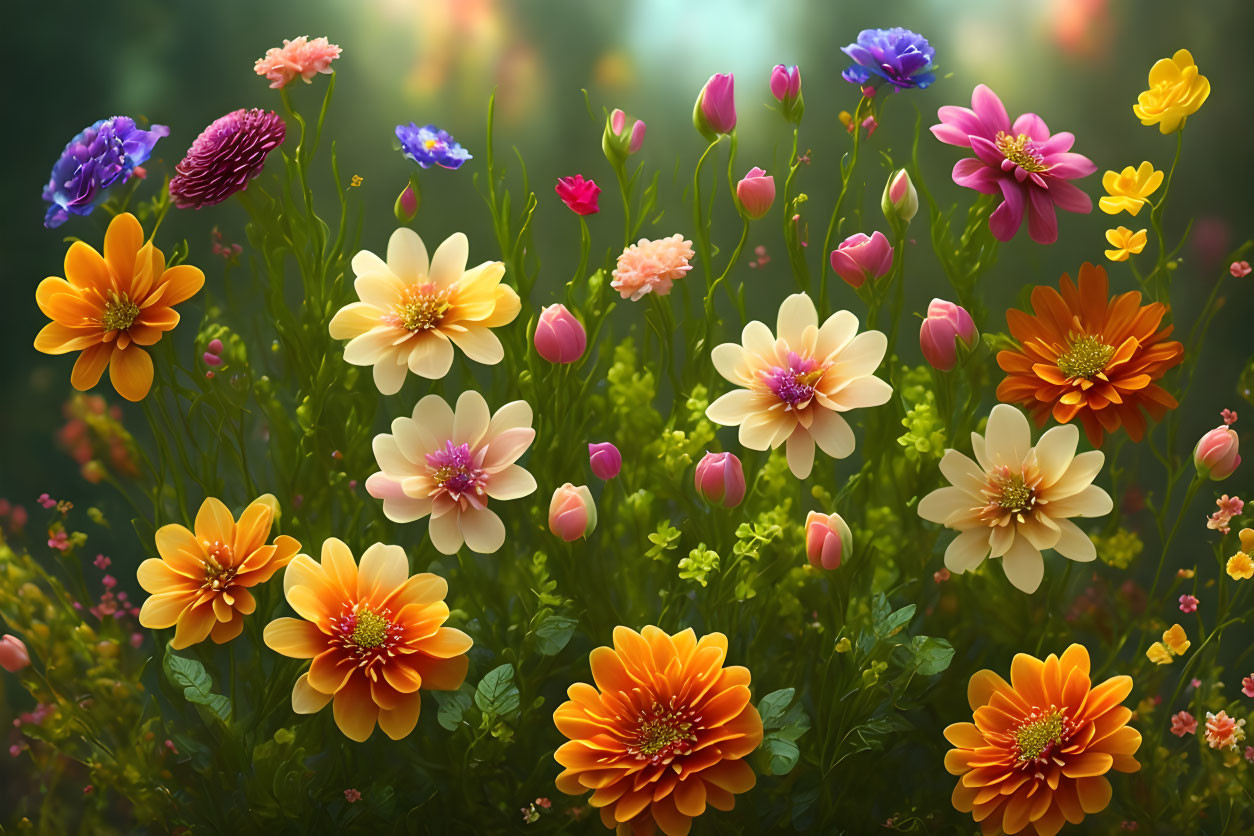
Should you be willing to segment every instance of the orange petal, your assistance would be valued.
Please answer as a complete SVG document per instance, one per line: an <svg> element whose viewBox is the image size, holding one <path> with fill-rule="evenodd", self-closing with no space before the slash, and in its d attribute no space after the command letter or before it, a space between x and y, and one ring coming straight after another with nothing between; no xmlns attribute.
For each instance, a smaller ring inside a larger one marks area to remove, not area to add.
<svg viewBox="0 0 1254 836"><path fill-rule="evenodd" d="M419 653L409 657L408 662L421 677L421 687L428 690L457 690L465 680L468 669L468 657L464 655L455 656L447 659L439 659Z"/></svg>
<svg viewBox="0 0 1254 836"><path fill-rule="evenodd" d="M82 241L76 241L68 248L64 262L65 277L71 285L83 290L94 289L103 295L114 288L109 269L104 259L94 248Z"/></svg>
<svg viewBox="0 0 1254 836"><path fill-rule="evenodd" d="M212 641L217 644L224 644L239 636L243 629L244 619L242 614L236 611L229 620L217 622L209 633Z"/></svg>
<svg viewBox="0 0 1254 836"><path fill-rule="evenodd" d="M204 500L195 518L194 527L197 539L211 543L217 542L230 547L235 541L235 522L232 514L221 501L213 497L209 497Z"/></svg>
<svg viewBox="0 0 1254 836"><path fill-rule="evenodd" d="M109 367L111 383L120 395L130 401L137 402L143 399L150 391L154 374L153 360L142 348L132 347L125 349L115 347L110 358Z"/></svg>
<svg viewBox="0 0 1254 836"><path fill-rule="evenodd" d="M160 280L166 285L161 298L161 304L168 307L173 306L192 297L203 287L205 280L204 273L198 268L185 264L180 264L165 271Z"/></svg>
<svg viewBox="0 0 1254 836"><path fill-rule="evenodd" d="M166 629L174 625L192 600L190 596L183 592L166 592L153 595L146 600L142 606L139 618L140 624L149 629Z"/></svg>
<svg viewBox="0 0 1254 836"><path fill-rule="evenodd" d="M134 272L136 254L144 244L144 233L141 225L134 215L127 213L120 213L110 223L104 238L104 260L122 287L129 288Z"/></svg>
<svg viewBox="0 0 1254 836"><path fill-rule="evenodd" d="M745 793L756 784L756 777L749 765L742 760L724 760L699 773L702 779L734 794Z"/></svg>
<svg viewBox="0 0 1254 836"><path fill-rule="evenodd" d="M78 351L100 343L103 335L99 326L83 327L72 327L53 321L44 326L37 335L34 341L34 348L41 353L55 355Z"/></svg>
<svg viewBox="0 0 1254 836"><path fill-rule="evenodd" d="M300 675L293 688L292 701L293 711L298 714L310 714L318 712L331 701L332 695L319 692L308 684L308 673Z"/></svg>
<svg viewBox="0 0 1254 836"><path fill-rule="evenodd" d="M101 343L84 348L77 358L71 373L71 384L77 391L86 391L95 386L109 363L113 350L112 345Z"/></svg>
<svg viewBox="0 0 1254 836"><path fill-rule="evenodd" d="M267 625L263 633L263 639L266 645L276 652L292 658L314 658L328 649L329 638L312 623L298 619L285 617L279 618Z"/></svg>
<svg viewBox="0 0 1254 836"><path fill-rule="evenodd" d="M1078 778L1075 785L1081 807L1085 813L1092 814L1102 811L1110 802L1112 795L1112 786L1104 776Z"/></svg>
<svg viewBox="0 0 1254 836"><path fill-rule="evenodd" d="M435 635L422 641L419 649L426 654L440 658L449 658L465 654L473 644L473 640L466 634L456 628L442 627Z"/></svg>
<svg viewBox="0 0 1254 836"><path fill-rule="evenodd" d="M269 504L258 500L250 504L244 511L234 529L232 542L232 548L237 561L242 566L245 559L255 551L264 545L272 526L273 511Z"/></svg>
<svg viewBox="0 0 1254 836"><path fill-rule="evenodd" d="M177 623L175 635L170 645L174 649L182 649L201 642L205 640L214 626L217 622L212 604L203 603L199 605L190 607L182 613Z"/></svg>
<svg viewBox="0 0 1254 836"><path fill-rule="evenodd" d="M375 727L379 713L378 707L372 700L365 676L357 676L350 679L343 688L335 692L333 709L335 721L341 732L356 742L363 742L369 738Z"/></svg>
<svg viewBox="0 0 1254 836"><path fill-rule="evenodd" d="M419 692L402 695L398 704L392 708L380 710L378 717L379 726L391 740L399 740L409 735L415 728L420 715L421 704Z"/></svg>

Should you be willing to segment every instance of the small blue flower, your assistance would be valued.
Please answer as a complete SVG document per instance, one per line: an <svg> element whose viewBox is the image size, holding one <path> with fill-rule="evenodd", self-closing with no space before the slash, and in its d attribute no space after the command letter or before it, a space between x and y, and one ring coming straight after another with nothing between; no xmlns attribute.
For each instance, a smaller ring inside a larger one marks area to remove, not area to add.
<svg viewBox="0 0 1254 836"><path fill-rule="evenodd" d="M53 167L49 182L42 194L43 199L51 203L43 224L48 228L58 227L68 219L70 214L89 215L104 197L104 190L117 183L126 183L136 167L148 160L157 141L169 134L169 127L154 124L146 131L137 128L133 119L121 115L95 122L70 141Z"/></svg>
<svg viewBox="0 0 1254 836"><path fill-rule="evenodd" d="M933 63L934 50L925 38L907 29L897 27L890 29L863 30L859 34L857 42L841 49L857 63L841 73L845 80L855 84L875 86L881 83L887 83L897 89L916 88L922 89L931 85L935 79Z"/></svg>
<svg viewBox="0 0 1254 836"><path fill-rule="evenodd" d="M412 122L408 125L397 125L395 132L403 155L423 168L429 168L434 165L448 169L455 170L472 157L451 135L433 125L419 127Z"/></svg>

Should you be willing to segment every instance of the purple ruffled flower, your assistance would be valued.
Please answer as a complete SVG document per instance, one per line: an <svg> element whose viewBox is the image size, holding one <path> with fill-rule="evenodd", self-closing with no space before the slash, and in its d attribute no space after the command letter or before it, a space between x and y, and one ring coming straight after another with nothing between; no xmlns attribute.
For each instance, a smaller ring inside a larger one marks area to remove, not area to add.
<svg viewBox="0 0 1254 836"><path fill-rule="evenodd" d="M472 157L450 134L434 125L418 126L412 122L407 125L398 125L394 131L403 155L423 168L429 168L434 165L451 170L455 170Z"/></svg>
<svg viewBox="0 0 1254 836"><path fill-rule="evenodd" d="M176 167L176 176L171 179L169 186L171 196L177 208L200 208L221 203L234 194L246 188L248 181L260 174L269 153L284 142L287 127L282 117L271 111L240 109L219 118L206 128L193 143L186 156Z"/></svg>
<svg viewBox="0 0 1254 836"><path fill-rule="evenodd" d="M925 38L907 29L896 27L889 29L872 29L860 31L857 42L841 49L857 63L843 71L842 77L853 84L876 86L884 82L896 89L917 88L922 89L931 85L935 79L933 64L934 50Z"/></svg>
<svg viewBox="0 0 1254 836"><path fill-rule="evenodd" d="M117 116L98 121L75 136L66 146L60 158L53 166L49 182L43 191L42 198L52 204L47 211L44 222L46 228L55 228L64 223L70 214L89 215L103 198L103 191L116 183L126 183L136 167L148 160L157 141L169 134L169 127L162 125L152 125L148 131L137 128L133 118Z"/></svg>

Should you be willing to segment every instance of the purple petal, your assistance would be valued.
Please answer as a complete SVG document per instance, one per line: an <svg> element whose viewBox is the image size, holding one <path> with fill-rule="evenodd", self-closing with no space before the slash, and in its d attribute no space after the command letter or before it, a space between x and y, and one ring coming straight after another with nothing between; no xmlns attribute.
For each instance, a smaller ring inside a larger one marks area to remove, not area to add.
<svg viewBox="0 0 1254 836"><path fill-rule="evenodd" d="M964 158L956 163L953 170L952 178L956 184L966 187L985 194L996 194L999 190L999 178L996 169L990 167L977 158Z"/></svg>
<svg viewBox="0 0 1254 836"><path fill-rule="evenodd" d="M1003 203L991 214L989 221L990 232L1000 241L1009 241L1014 237L1022 223L1026 203L1025 188L1011 178L1000 178L999 183L1004 199Z"/></svg>
<svg viewBox="0 0 1254 836"><path fill-rule="evenodd" d="M1029 189L1030 202L1028 214L1029 234L1034 241L1040 244L1053 244L1057 239L1058 234L1057 221L1053 203L1050 198L1050 193L1039 189Z"/></svg>
<svg viewBox="0 0 1254 836"><path fill-rule="evenodd" d="M972 96L972 108L984 124L986 128L987 135L993 136L1000 131L1008 132L1010 128L1010 123L1008 115L1000 99L987 86L980 84L974 90Z"/></svg>
<svg viewBox="0 0 1254 836"><path fill-rule="evenodd" d="M1034 113L1025 113L1015 120L1013 127L1013 134L1025 134L1036 142L1044 142L1050 138L1050 133L1043 119Z"/></svg>

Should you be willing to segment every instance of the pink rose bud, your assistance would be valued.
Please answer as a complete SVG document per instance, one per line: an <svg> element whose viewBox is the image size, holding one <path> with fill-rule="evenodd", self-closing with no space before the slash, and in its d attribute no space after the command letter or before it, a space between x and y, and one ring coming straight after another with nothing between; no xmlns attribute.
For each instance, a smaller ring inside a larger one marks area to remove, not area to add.
<svg viewBox="0 0 1254 836"><path fill-rule="evenodd" d="M844 280L854 288L859 288L868 279L877 279L887 275L891 268L893 257L893 248L883 234L877 231L869 237L862 233L857 233L847 238L831 253L830 262L833 270Z"/></svg>
<svg viewBox="0 0 1254 836"><path fill-rule="evenodd" d="M588 536L595 529L597 521L596 507L589 489L585 486L574 487L571 483L566 483L554 492L549 509L549 528L552 533L568 543Z"/></svg>
<svg viewBox="0 0 1254 836"><path fill-rule="evenodd" d="M736 186L736 198L743 215L750 220L760 219L767 214L774 202L776 191L773 177L765 174L764 170L754 166Z"/></svg>
<svg viewBox="0 0 1254 836"><path fill-rule="evenodd" d="M789 121L799 123L803 112L803 106L800 93L801 83L799 68L795 65L790 68L780 64L773 68L770 79L770 90L775 99L783 105L781 113Z"/></svg>
<svg viewBox="0 0 1254 836"><path fill-rule="evenodd" d="M399 223L407 224L413 221L418 211L419 205L419 198L411 183L405 187L396 200L394 206L394 214Z"/></svg>
<svg viewBox="0 0 1254 836"><path fill-rule="evenodd" d="M30 665L30 658L25 644L19 638L6 633L0 640L0 667L11 673L15 673Z"/></svg>
<svg viewBox="0 0 1254 836"><path fill-rule="evenodd" d="M978 339L978 332L968 312L956 304L939 299L933 299L928 308L927 315L922 324L920 332L920 346L927 362L938 371L951 371L957 363L957 342L961 341L967 349L973 349Z"/></svg>
<svg viewBox="0 0 1254 836"><path fill-rule="evenodd" d="M852 549L852 533L848 526L840 515L835 513L828 515L812 511L807 516L805 527L806 551L809 562L817 568L833 570L839 567L843 557Z"/></svg>
<svg viewBox="0 0 1254 836"><path fill-rule="evenodd" d="M1238 433L1225 425L1211 430L1201 437L1195 448L1193 455L1194 463L1199 475L1214 481L1219 481L1228 478L1240 464L1241 458L1238 451L1239 445Z"/></svg>
<svg viewBox="0 0 1254 836"><path fill-rule="evenodd" d="M621 453L612 442L603 442L601 443L589 443L588 448L589 452L590 468L596 477L603 480L608 480L617 476L621 470L622 460Z"/></svg>
<svg viewBox="0 0 1254 836"><path fill-rule="evenodd" d="M919 207L917 191L913 185L908 174L905 169L899 169L891 175L886 184L882 197L881 206L884 216L891 224L895 219L909 223L917 212Z"/></svg>
<svg viewBox="0 0 1254 836"><path fill-rule="evenodd" d="M695 103L693 117L694 125L700 133L712 142L718 135L731 133L736 126L737 120L734 99L734 77L730 74L716 73L709 79L700 92Z"/></svg>
<svg viewBox="0 0 1254 836"><path fill-rule="evenodd" d="M720 504L729 508L736 507L743 500L746 490L746 483L742 465L739 459L731 453L715 453L707 452L696 467L694 481L697 493L712 504Z"/></svg>
<svg viewBox="0 0 1254 836"><path fill-rule="evenodd" d="M586 347L586 332L579 320L562 304L556 304L542 309L534 335L534 344L541 357L550 362L562 364L574 362L582 356Z"/></svg>
<svg viewBox="0 0 1254 836"><path fill-rule="evenodd" d="M611 113L603 132L602 145L605 156L613 163L621 164L627 156L637 153L642 147L646 132L646 124L641 120L635 120L628 124L628 116L620 109L615 109Z"/></svg>
<svg viewBox="0 0 1254 836"><path fill-rule="evenodd" d="M599 212L598 199L601 189L591 180L586 180L581 174L576 176L559 178L555 190L559 197L570 210L578 215L585 216Z"/></svg>

